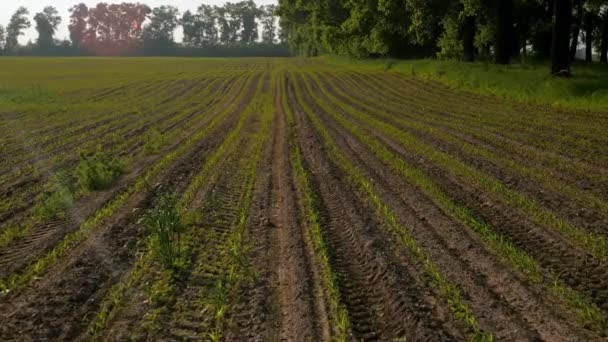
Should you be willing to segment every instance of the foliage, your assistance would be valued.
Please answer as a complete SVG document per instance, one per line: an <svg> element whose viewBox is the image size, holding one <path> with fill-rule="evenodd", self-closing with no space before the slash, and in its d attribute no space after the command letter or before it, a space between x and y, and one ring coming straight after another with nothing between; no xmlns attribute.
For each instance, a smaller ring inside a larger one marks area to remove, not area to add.
<svg viewBox="0 0 608 342"><path fill-rule="evenodd" d="M174 196L168 195L163 195L155 206L147 211L140 223L145 227L148 233L148 242L150 250L154 253L165 267L171 269L179 266L177 263L180 252L180 238L186 227L182 222L181 217L176 207L176 201Z"/></svg>
<svg viewBox="0 0 608 342"><path fill-rule="evenodd" d="M1 24L0 27L0 54L2 53L5 47L6 38L5 35L5 30L3 26Z"/></svg>
<svg viewBox="0 0 608 342"><path fill-rule="evenodd" d="M144 139L144 151L148 153L156 153L160 151L163 146L167 143L167 137L157 128L153 128L149 133L145 135Z"/></svg>
<svg viewBox="0 0 608 342"><path fill-rule="evenodd" d="M463 46L460 40L459 23L457 19L451 16L449 16L444 19L443 24L444 31L438 42L438 46L440 50L437 56L441 59L458 59L462 58L463 54Z"/></svg>
<svg viewBox="0 0 608 342"><path fill-rule="evenodd" d="M61 22L61 18L56 8L49 6L44 8L42 12L35 14L34 20L36 23L36 30L38 31L39 35L37 43L40 48L45 48L49 47L53 45L53 37L56 31L58 26Z"/></svg>
<svg viewBox="0 0 608 342"><path fill-rule="evenodd" d="M56 174L51 177L49 181L45 186L44 193L39 195L39 204L35 209L35 215L39 220L44 221L57 217L62 217L64 214L66 209L73 205L73 190L70 184L70 179L67 174Z"/></svg>
<svg viewBox="0 0 608 342"><path fill-rule="evenodd" d="M174 41L174 31L177 27L179 23L178 15L180 10L173 6L159 6L161 7L154 8L149 19L150 21L145 27L143 31L143 41L149 48L156 49L171 48L175 42Z"/></svg>
<svg viewBox="0 0 608 342"><path fill-rule="evenodd" d="M5 49L10 52L15 50L18 45L18 37L23 34L22 30L30 28L31 24L27 16L30 12L24 7L19 7L15 13L12 16L6 28L6 40Z"/></svg>
<svg viewBox="0 0 608 342"><path fill-rule="evenodd" d="M86 191L102 190L108 188L124 171L124 166L121 160L111 157L101 152L101 147L95 153L80 153L81 160L75 171L79 186Z"/></svg>

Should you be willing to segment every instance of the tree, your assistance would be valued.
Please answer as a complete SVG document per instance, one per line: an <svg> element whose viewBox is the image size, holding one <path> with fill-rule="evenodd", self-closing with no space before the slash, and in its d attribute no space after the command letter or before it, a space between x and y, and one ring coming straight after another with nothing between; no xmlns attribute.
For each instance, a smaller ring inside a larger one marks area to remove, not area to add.
<svg viewBox="0 0 608 342"><path fill-rule="evenodd" d="M514 5L513 0L496 0L495 7L495 19L496 23L495 40L495 62L498 64L510 64L513 53L513 17Z"/></svg>
<svg viewBox="0 0 608 342"><path fill-rule="evenodd" d="M263 29L262 32L262 42L266 44L274 44L277 36L276 31L277 30L276 23L276 5L268 5L262 7L260 11L261 13L261 20Z"/></svg>
<svg viewBox="0 0 608 342"><path fill-rule="evenodd" d="M464 61L469 62L474 62L475 58L475 45L476 23L476 16L466 15L464 19L462 34L463 40L463 47Z"/></svg>
<svg viewBox="0 0 608 342"><path fill-rule="evenodd" d="M570 58L569 51L571 19L572 17L572 0L555 0L555 16L553 28L553 32L551 58L552 62L551 72L553 75L564 76L570 76Z"/></svg>
<svg viewBox="0 0 608 342"><path fill-rule="evenodd" d="M202 46L212 46L217 45L219 40L218 31L217 27L218 15L214 7L204 4L199 6L197 10L198 17L201 23L202 29L202 38L201 42Z"/></svg>
<svg viewBox="0 0 608 342"><path fill-rule="evenodd" d="M236 4L237 6L237 18L239 18L242 24L242 30L240 33L240 39L241 43L247 44L251 44L255 42L258 38L258 25L256 19L262 13L253 0L249 0L247 1L242 1Z"/></svg>
<svg viewBox="0 0 608 342"><path fill-rule="evenodd" d="M0 27L0 53L4 51L5 43L5 30L3 26L1 24Z"/></svg>
<svg viewBox="0 0 608 342"><path fill-rule="evenodd" d="M600 45L600 61L603 63L608 63L608 10L606 10L603 15L602 18L601 30Z"/></svg>
<svg viewBox="0 0 608 342"><path fill-rule="evenodd" d="M5 49L10 52L14 52L14 51L19 45L18 41L18 37L23 34L22 30L27 29L32 25L27 17L29 11L24 7L19 7L16 11L12 16L6 29L6 42Z"/></svg>
<svg viewBox="0 0 608 342"><path fill-rule="evenodd" d="M586 8L585 15L584 23L585 29L585 62L592 62L593 56L593 34L595 21L594 19L594 15L592 11Z"/></svg>
<svg viewBox="0 0 608 342"><path fill-rule="evenodd" d="M241 4L228 2L223 6L214 8L218 16L218 20L220 28L220 37L219 39L222 44L232 44L237 42L240 36L239 33L243 25L241 13Z"/></svg>
<svg viewBox="0 0 608 342"><path fill-rule="evenodd" d="M179 24L180 20L178 19L179 11L175 6L165 6L165 5L153 9L150 18L150 23L143 30L144 43L154 50L170 48L174 45L174 31Z"/></svg>
<svg viewBox="0 0 608 342"><path fill-rule="evenodd" d="M56 31L58 26L62 20L58 13L57 9L51 6L49 6L44 8L42 12L35 14L34 20L36 23L36 29L39 35L38 39L37 44L39 48L48 48L54 45L54 35Z"/></svg>
<svg viewBox="0 0 608 342"><path fill-rule="evenodd" d="M183 34L183 42L186 47L196 47L200 46L203 34L202 29L202 25L200 20L197 15L193 14L191 11L187 10L183 15L180 21L182 26Z"/></svg>
<svg viewBox="0 0 608 342"><path fill-rule="evenodd" d="M573 62L575 61L578 48L579 39L580 39L581 28L583 24L584 11L583 0L575 0L576 15L573 28L570 49L570 61Z"/></svg>
<svg viewBox="0 0 608 342"><path fill-rule="evenodd" d="M70 34L70 39L74 47L79 48L83 47L85 43L85 39L87 35L87 19L89 15L89 8L83 3L74 6L69 9L70 15L70 23L68 27Z"/></svg>

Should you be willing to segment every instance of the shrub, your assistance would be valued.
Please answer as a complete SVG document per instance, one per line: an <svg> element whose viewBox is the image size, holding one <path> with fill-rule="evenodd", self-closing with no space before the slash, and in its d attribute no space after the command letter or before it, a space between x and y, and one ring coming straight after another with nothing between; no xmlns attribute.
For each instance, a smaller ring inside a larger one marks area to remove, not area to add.
<svg viewBox="0 0 608 342"><path fill-rule="evenodd" d="M124 167L123 162L118 159L110 157L100 152L100 148L96 153L89 154L81 153L81 160L76 169L76 176L81 189L89 191L107 189L124 171Z"/></svg>

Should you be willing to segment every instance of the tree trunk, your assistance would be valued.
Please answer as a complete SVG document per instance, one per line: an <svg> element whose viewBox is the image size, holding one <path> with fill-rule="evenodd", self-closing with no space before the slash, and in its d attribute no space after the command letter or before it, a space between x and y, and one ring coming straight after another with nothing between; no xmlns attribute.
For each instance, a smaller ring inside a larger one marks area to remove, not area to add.
<svg viewBox="0 0 608 342"><path fill-rule="evenodd" d="M513 36L513 13L514 7L513 0L496 0L496 24L495 47L495 60L497 64L509 64L512 56Z"/></svg>
<svg viewBox="0 0 608 342"><path fill-rule="evenodd" d="M551 56L552 54L552 66L551 73L560 76L570 76L570 61L569 54L570 32L572 12L572 5L571 0L555 0L555 17L553 30L552 47Z"/></svg>
<svg viewBox="0 0 608 342"><path fill-rule="evenodd" d="M586 56L585 58L586 62L592 62L593 58L593 13L589 11L586 11L585 16L585 34L586 52Z"/></svg>
<svg viewBox="0 0 608 342"><path fill-rule="evenodd" d="M463 26L463 43L464 57L464 61L469 62L474 62L475 58L475 47L474 43L476 31L476 17L472 16L469 16L465 18Z"/></svg>
<svg viewBox="0 0 608 342"><path fill-rule="evenodd" d="M570 61L573 62L576 60L576 56L577 52L581 28L583 19L583 4L582 0L576 0L576 19L573 30L571 43L570 48Z"/></svg>
<svg viewBox="0 0 608 342"><path fill-rule="evenodd" d="M608 63L608 13L604 15L602 27L602 34L600 48L600 61L603 63Z"/></svg>

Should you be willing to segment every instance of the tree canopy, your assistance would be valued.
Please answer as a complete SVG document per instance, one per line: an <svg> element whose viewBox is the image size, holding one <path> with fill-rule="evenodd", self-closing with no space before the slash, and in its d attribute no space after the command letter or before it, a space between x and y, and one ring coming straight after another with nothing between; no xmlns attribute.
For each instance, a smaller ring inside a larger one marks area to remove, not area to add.
<svg viewBox="0 0 608 342"><path fill-rule="evenodd" d="M575 58L580 42L585 42L587 51L586 58L590 62L594 45L599 50L602 61L608 61L608 2L604 0L341 0L279 0L278 12L281 19L280 24L287 37L293 52L300 55L315 55L325 53L335 53L358 57L387 56L391 57L430 56L471 61L477 58L491 59L500 64L508 64L515 58L525 57L552 58L554 65L553 72L568 74L570 62Z"/></svg>
<svg viewBox="0 0 608 342"><path fill-rule="evenodd" d="M257 6L253 0L246 0L238 2L228 2L222 6L212 6L202 3L195 12L187 11L183 13L175 6L164 5L153 8L141 3L128 3L112 4L101 2L91 7L82 2L69 8L69 42L60 42L55 40L55 34L62 20L55 8L51 6L46 7L33 17L38 35L34 49L41 53L60 47L68 48L77 53L108 55L141 53L158 54L172 54L181 48L181 52L196 53L195 49L213 49L226 52L226 48L243 49L251 48L257 54L285 42L276 38L285 36L278 32L278 17L275 6ZM18 38L30 25L28 9L20 7L11 18L6 30L0 28L0 50L10 54L19 52ZM174 33L180 25L183 31L183 44L175 42ZM260 36L259 27L263 30Z"/></svg>

